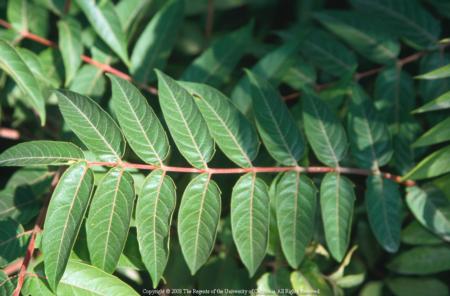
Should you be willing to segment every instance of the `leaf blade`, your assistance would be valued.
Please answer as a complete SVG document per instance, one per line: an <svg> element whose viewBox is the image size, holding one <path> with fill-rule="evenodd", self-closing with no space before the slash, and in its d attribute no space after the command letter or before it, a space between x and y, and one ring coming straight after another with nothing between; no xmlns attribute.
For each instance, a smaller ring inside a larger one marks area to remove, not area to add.
<svg viewBox="0 0 450 296"><path fill-rule="evenodd" d="M93 185L93 174L89 169L87 163L80 162L71 166L63 175L60 181L56 187L49 204L47 216L44 225L44 229L42 245L44 257L46 275L51 288L55 291L67 265L70 253L80 229L81 222L87 209Z"/></svg>
<svg viewBox="0 0 450 296"><path fill-rule="evenodd" d="M97 189L93 197L86 223L86 231L88 247L92 264L107 272L112 273L115 269L125 244L129 229L135 198L133 180L130 174L124 171L122 168L117 167L111 169L108 173L102 180Z"/></svg>
<svg viewBox="0 0 450 296"><path fill-rule="evenodd" d="M71 82L82 63L81 56L83 53L83 46L81 38L81 26L76 20L72 19L66 19L58 22L58 45L61 50L61 53L63 60L65 72L65 85L67 86Z"/></svg>
<svg viewBox="0 0 450 296"><path fill-rule="evenodd" d="M212 180L210 174L201 174L192 180L188 185L183 195L178 215L178 235L183 255L192 275L207 261L213 249L220 217L221 207L220 190L216 183Z"/></svg>
<svg viewBox="0 0 450 296"><path fill-rule="evenodd" d="M151 276L154 288L156 288L162 276L168 260L169 254L170 228L173 213L175 209L176 197L175 185L172 179L159 169L151 173L145 180L138 198L136 209L136 220L137 236L139 244L139 248L144 263ZM148 213L152 213L153 219L149 219Z"/></svg>

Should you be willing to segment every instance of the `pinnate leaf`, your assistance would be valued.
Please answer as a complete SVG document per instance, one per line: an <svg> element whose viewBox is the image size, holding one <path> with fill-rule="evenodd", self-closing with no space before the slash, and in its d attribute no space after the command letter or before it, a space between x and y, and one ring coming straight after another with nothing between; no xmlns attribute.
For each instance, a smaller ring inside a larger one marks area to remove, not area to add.
<svg viewBox="0 0 450 296"><path fill-rule="evenodd" d="M283 165L296 165L297 162L303 155L305 147L303 137L287 107L276 90L271 86L269 82L249 71L247 72L251 85L251 90L257 126L263 142L271 156Z"/></svg>
<svg viewBox="0 0 450 296"><path fill-rule="evenodd" d="M144 96L140 93L138 89L129 82L115 76L107 74L112 84L112 103L118 120L124 134L134 152L143 160L148 163L158 165L162 165L169 152L169 145L167 136L158 118Z"/></svg>
<svg viewBox="0 0 450 296"><path fill-rule="evenodd" d="M210 135L206 124L191 95L181 85L171 78L163 73L157 70L159 95L159 100L163 114L173 139L178 148L183 156L187 159L189 163L198 168L206 168L214 153L214 142Z"/></svg>
<svg viewBox="0 0 450 296"><path fill-rule="evenodd" d="M347 138L344 127L340 122L335 113L317 96L310 91L307 91L303 97L303 119L306 136L315 154L320 161L329 166L338 167L340 162L345 156L348 145Z"/></svg>
<svg viewBox="0 0 450 296"><path fill-rule="evenodd" d="M276 187L276 212L278 229L280 237L281 245L284 254L290 266L295 269L299 266L305 254L305 250L313 235L316 206L316 200L317 190L312 181L305 175L295 172L287 172L282 175Z"/></svg>
<svg viewBox="0 0 450 296"><path fill-rule="evenodd" d="M250 167L258 152L259 142L258 136L254 127L246 117L241 113L237 109L225 95L219 91L206 85L195 83L182 83L182 86L186 88L193 96L194 100L207 124L211 135L225 155L241 167Z"/></svg>
<svg viewBox="0 0 450 296"><path fill-rule="evenodd" d="M72 163L76 161L82 160L85 158L83 152L74 144L66 142L56 141L37 140L35 141L30 141L18 144L4 151L0 155L0 166L22 166L45 165L63 165Z"/></svg>
<svg viewBox="0 0 450 296"><path fill-rule="evenodd" d="M173 180L161 170L155 170L145 180L140 193L138 197L136 209L136 221L137 237L139 244L139 248L144 263L151 276L154 288L156 288L162 276L168 261L169 254L170 226L176 202L176 189Z"/></svg>
<svg viewBox="0 0 450 296"><path fill-rule="evenodd" d="M370 169L376 169L388 163L392 155L391 138L387 127L380 117L377 113L373 104L365 92L361 87L354 85L352 89L352 100L350 104L348 116L348 126L352 153L359 167Z"/></svg>
<svg viewBox="0 0 450 296"><path fill-rule="evenodd" d="M171 0L166 3L153 17L139 37L131 55L131 71L136 79L141 82L145 83L156 78L154 68L163 69L166 64L168 58L177 38L177 33L179 28L182 23L184 15L184 1L180 0Z"/></svg>
<svg viewBox="0 0 450 296"><path fill-rule="evenodd" d="M401 197L397 184L388 179L384 179L378 175L369 176L367 180L367 190L365 196L365 201L368 218L371 228L377 240L385 250L392 253L398 250L400 242L401 218Z"/></svg>
<svg viewBox="0 0 450 296"><path fill-rule="evenodd" d="M253 276L264 258L268 244L269 218L270 214L268 188L266 184L254 174L248 173L241 177L233 188L231 202L231 222L233 239L235 243L241 259L249 272L250 276Z"/></svg>
<svg viewBox="0 0 450 296"><path fill-rule="evenodd" d="M221 207L220 190L216 183L211 179L211 175L207 174L200 174L189 183L183 195L178 215L178 235L183 255L192 275L195 274L200 267L205 264L213 249L220 217Z"/></svg>
<svg viewBox="0 0 450 296"><path fill-rule="evenodd" d="M131 175L119 167L111 169L103 178L96 191L93 197L86 223L86 231L88 247L91 261L94 266L98 267L107 272L112 273L115 269L125 244L128 235L135 197L133 179Z"/></svg>
<svg viewBox="0 0 450 296"><path fill-rule="evenodd" d="M88 206L93 185L93 174L84 161L70 166L62 176L53 194L49 204L44 226L44 231L42 241L42 249L44 254L45 270L48 282L53 291L55 291L66 267L71 251L77 237L80 227Z"/></svg>
<svg viewBox="0 0 450 296"><path fill-rule="evenodd" d="M83 12L96 32L105 42L122 60L125 64L129 65L129 60L127 52L127 41L125 33L123 31L121 23L114 6L111 1L102 1L98 2L93 0L77 0L76 2Z"/></svg>
<svg viewBox="0 0 450 296"><path fill-rule="evenodd" d="M44 125L46 120L45 101L39 83L32 73L29 67L25 63L14 47L12 47L7 41L0 40L0 68L13 78L19 87L25 94L24 101L27 104L39 114L41 125Z"/></svg>
<svg viewBox="0 0 450 296"><path fill-rule="evenodd" d="M322 181L320 191L320 200L323 223L327 245L331 253L336 260L340 262L344 257L347 251L349 243L352 224L353 212L355 200L355 195L352 182L350 180L338 173L327 173Z"/></svg>
<svg viewBox="0 0 450 296"><path fill-rule="evenodd" d="M56 91L59 107L65 121L72 130L85 145L88 149L97 154L102 160L109 161L117 161L123 156L125 149L125 141L121 132L117 125L108 113L101 108L96 102L89 98L73 92L65 90Z"/></svg>

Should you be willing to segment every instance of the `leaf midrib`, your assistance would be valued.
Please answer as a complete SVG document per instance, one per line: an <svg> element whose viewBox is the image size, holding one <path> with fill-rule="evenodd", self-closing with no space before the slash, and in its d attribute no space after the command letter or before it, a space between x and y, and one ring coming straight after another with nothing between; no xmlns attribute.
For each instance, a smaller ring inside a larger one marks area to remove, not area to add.
<svg viewBox="0 0 450 296"><path fill-rule="evenodd" d="M211 177L210 173L209 175L208 173L207 179L204 186L204 189L201 196L201 201L200 205L198 218L197 223L195 239L194 248L195 252L194 253L194 268L197 268L198 246L198 242L200 230L200 226L202 222L202 217L205 199L206 199L206 193L207 193Z"/></svg>

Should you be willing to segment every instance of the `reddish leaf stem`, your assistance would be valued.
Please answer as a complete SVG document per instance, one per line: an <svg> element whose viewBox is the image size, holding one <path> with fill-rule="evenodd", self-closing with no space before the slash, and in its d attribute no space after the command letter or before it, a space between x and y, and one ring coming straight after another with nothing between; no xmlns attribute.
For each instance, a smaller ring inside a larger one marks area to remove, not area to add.
<svg viewBox="0 0 450 296"><path fill-rule="evenodd" d="M47 210L48 202L50 198L51 194L59 181L61 170L59 170L54 176L51 183L51 189L49 194L46 199L45 203L42 207L40 211L39 215L32 230L28 245L25 256L20 267L18 277L17 285L15 290L13 296L19 296L21 289L23 285L26 273L34 252L35 246L36 235L42 230L42 226L44 222Z"/></svg>
<svg viewBox="0 0 450 296"><path fill-rule="evenodd" d="M307 173L320 173L337 172L345 174L349 174L367 176L379 174L384 178L389 179L397 183L407 186L414 186L415 182L411 180L402 181L402 177L385 172L379 172L379 173L369 170L356 168L340 167L335 168L318 166L308 167L297 166L283 167L261 167L239 168L206 168L202 169L189 167L183 167L163 166L161 167L153 165L122 162L120 165L125 168L131 168L145 170L152 170L161 169L167 172L188 173L198 173L221 174L231 174L254 173L274 173L291 171L295 171ZM119 163L111 162L89 162L89 166L99 166L114 167L119 165Z"/></svg>

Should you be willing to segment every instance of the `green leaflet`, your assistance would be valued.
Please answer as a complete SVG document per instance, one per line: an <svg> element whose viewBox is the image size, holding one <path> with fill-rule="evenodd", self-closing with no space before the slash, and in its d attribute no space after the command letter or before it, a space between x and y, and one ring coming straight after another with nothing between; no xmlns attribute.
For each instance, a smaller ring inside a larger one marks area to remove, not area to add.
<svg viewBox="0 0 450 296"><path fill-rule="evenodd" d="M332 167L338 167L340 162L345 156L347 151L348 145L347 137L343 126L334 112L329 108L325 102L320 98L310 91L306 91L302 97L303 101L303 119L306 136L315 154L320 161L325 164Z"/></svg>
<svg viewBox="0 0 450 296"><path fill-rule="evenodd" d="M400 49L399 43L388 35L382 32L373 21L369 15L351 11L325 10L324 12L318 13L315 16L325 27L346 42L358 52L372 61L376 63L386 64L391 62L398 57Z"/></svg>
<svg viewBox="0 0 450 296"><path fill-rule="evenodd" d="M27 185L14 188L6 188L0 192L0 219L4 219L11 218L17 221L22 224L25 224L29 222L38 214L41 206L40 202L38 198L33 191L31 186L25 186Z"/></svg>
<svg viewBox="0 0 450 296"><path fill-rule="evenodd" d="M65 121L71 129L86 146L90 150L98 155L102 160L114 162L121 159L125 150L125 140L119 128L110 115L103 110L96 102L89 98L73 92L65 90L60 90L55 92L58 98L58 104Z"/></svg>
<svg viewBox="0 0 450 296"><path fill-rule="evenodd" d="M305 147L303 137L297 126L295 121L277 91L271 86L269 82L249 71L246 72L251 84L251 91L257 126L263 142L271 156L277 161L284 165L296 165L298 160L303 156Z"/></svg>
<svg viewBox="0 0 450 296"><path fill-rule="evenodd" d="M111 274L115 269L125 244L128 234L135 197L133 180L130 174L119 167L111 169L108 173L102 180L97 189L93 197L86 223L86 231L88 247L91 261L93 265L98 267Z"/></svg>
<svg viewBox="0 0 450 296"><path fill-rule="evenodd" d="M84 161L71 166L62 176L53 194L49 204L44 226L44 231L42 241L42 250L44 254L45 270L48 282L53 291L55 291L67 265L70 253L80 230L81 224L87 209L93 185L93 175Z"/></svg>
<svg viewBox="0 0 450 296"><path fill-rule="evenodd" d="M163 114L171 134L174 141L181 153L188 161L193 166L199 168L206 168L208 163L214 154L214 142L210 135L206 124L191 95L180 85L173 79L161 72L157 70L159 95L159 100Z"/></svg>
<svg viewBox="0 0 450 296"><path fill-rule="evenodd" d="M0 220L0 268L7 266L7 265L25 254L29 235L24 232L24 228L18 223L12 219L7 219L5 220Z"/></svg>
<svg viewBox="0 0 450 296"><path fill-rule="evenodd" d="M309 63L299 56L294 59L294 63L286 70L286 72L282 78L282 81L291 87L295 89L303 89L306 87L314 87L317 79L317 72L315 68Z"/></svg>
<svg viewBox="0 0 450 296"><path fill-rule="evenodd" d="M42 127L45 123L46 119L45 101L39 84L29 68L15 49L15 48L5 41L0 40L0 68L13 78L13 79L24 93L25 95L22 100L39 114L40 120Z"/></svg>
<svg viewBox="0 0 450 296"><path fill-rule="evenodd" d="M46 36L48 32L49 23L48 16L48 12L44 9L34 3L38 1L22 0L18 0L14 1L8 1L7 4L6 14L8 20L11 24L14 30L18 32L31 32L35 33L40 36Z"/></svg>
<svg viewBox="0 0 450 296"><path fill-rule="evenodd" d="M133 50L131 57L131 72L138 81L144 83L155 80L155 75L154 68L162 69L165 67L168 58L176 40L178 30L182 23L184 15L184 1L180 0L171 0L166 3L163 8L159 10L148 24L145 29L139 37Z"/></svg>
<svg viewBox="0 0 450 296"><path fill-rule="evenodd" d="M178 217L178 235L183 255L192 275L196 273L200 267L206 263L213 249L220 217L221 209L220 189L212 179L210 174L200 174L190 182L184 192L180 206Z"/></svg>
<svg viewBox="0 0 450 296"><path fill-rule="evenodd" d="M313 234L316 208L316 200L317 190L312 181L305 175L291 171L283 174L276 186L276 209L277 223L282 249L285 256L290 266L295 269L299 266L305 254L305 250L311 239Z"/></svg>
<svg viewBox="0 0 450 296"><path fill-rule="evenodd" d="M413 145L415 147L419 147L428 146L436 144L450 140L450 132L449 134L450 126L450 118L448 118L434 126L414 142Z"/></svg>
<svg viewBox="0 0 450 296"><path fill-rule="evenodd" d="M340 77L344 75L351 74L355 71L357 65L356 58L353 52L352 52L332 36L328 33L319 29L315 29L310 31L303 41L300 50L302 54L318 67L329 74Z"/></svg>
<svg viewBox="0 0 450 296"><path fill-rule="evenodd" d="M134 33L134 28L137 22L141 20L143 14L148 13L149 9L153 9L152 5L156 3L152 0L121 0L116 4L115 9L117 14L120 19L122 26L124 30L127 34Z"/></svg>
<svg viewBox="0 0 450 296"><path fill-rule="evenodd" d="M102 70L95 67L91 65L85 64L77 72L70 86L70 90L77 93L96 98L102 96L106 88L106 80Z"/></svg>
<svg viewBox="0 0 450 296"><path fill-rule="evenodd" d="M425 103L430 101L442 95L449 90L450 78L445 78L441 79L430 80L426 79L419 79L419 94L420 92L422 102ZM450 54L437 52L433 52L421 58L418 73L427 73L447 65L450 63Z"/></svg>
<svg viewBox="0 0 450 296"><path fill-rule="evenodd" d="M81 295L86 296L109 295L117 295L138 296L134 289L117 277L107 273L95 267L79 261L69 260L66 270L58 287L57 295ZM34 292L30 295L47 295ZM42 282L42 279L35 277L34 278ZM40 288L37 286L39 292L44 288Z"/></svg>
<svg viewBox="0 0 450 296"><path fill-rule="evenodd" d="M384 179L378 175L372 175L374 176L369 176L366 183L367 189L365 196L365 201L368 218L372 231L380 245L387 251L393 253L398 250L400 242L401 218L401 197L397 184L390 180Z"/></svg>
<svg viewBox="0 0 450 296"><path fill-rule="evenodd" d="M435 99L420 107L414 110L413 113L420 113L434 111L450 108L450 91L444 93Z"/></svg>
<svg viewBox="0 0 450 296"><path fill-rule="evenodd" d="M67 86L71 82L75 75L82 62L81 57L83 53L83 46L81 38L81 26L75 19L66 18L66 19L58 22L58 26L59 40L58 44L61 51L62 58L64 63L65 73L65 85Z"/></svg>
<svg viewBox="0 0 450 296"><path fill-rule="evenodd" d="M450 269L450 247L446 244L438 246L431 246L417 247L401 253L400 255L395 257L388 265L389 269L401 274L422 275L431 274L445 271Z"/></svg>
<svg viewBox="0 0 450 296"><path fill-rule="evenodd" d="M233 104L223 93L207 85L195 83L182 83L181 85L187 89L193 96L194 100L207 124L211 135L224 154L238 165L242 167L251 167L253 161L257 155L260 144L256 130L252 124Z"/></svg>
<svg viewBox="0 0 450 296"><path fill-rule="evenodd" d="M203 83L216 87L221 86L228 79L230 74L246 51L247 47L251 41L251 35L253 28L253 22L244 27L228 34L217 40L205 51L197 58L191 64L182 75L181 80Z"/></svg>
<svg viewBox="0 0 450 296"><path fill-rule="evenodd" d="M292 57L297 51L300 44L300 39L291 41L270 52L260 59L252 68L252 72L253 72L271 81L275 84L282 80L285 74L289 69L290 66L296 62ZM235 86L231 94L231 100L235 105L243 114L248 115L251 111L252 103L251 92L250 88L251 88L250 82L246 74L244 75Z"/></svg>
<svg viewBox="0 0 450 296"><path fill-rule="evenodd" d="M127 52L127 41L125 33L123 31L121 23L114 6L111 1L102 1L98 3L93 0L76 0L77 3L84 13L94 29L99 36L121 59L124 63L128 65L130 64Z"/></svg>
<svg viewBox="0 0 450 296"><path fill-rule="evenodd" d="M450 203L444 194L434 187L430 186L423 188L414 186L414 187L407 188L407 192L406 201L408 206L418 221L423 225L446 241L450 241Z"/></svg>
<svg viewBox="0 0 450 296"><path fill-rule="evenodd" d="M76 145L67 142L55 141L38 140L36 141L32 141L21 143L7 149L0 154L0 166L22 166L45 165L64 165L85 159L83 152Z"/></svg>
<svg viewBox="0 0 450 296"><path fill-rule="evenodd" d="M410 224L402 229L401 238L402 243L413 245L434 245L439 244L444 241L419 223L417 220L413 220ZM420 207L418 207L413 210L415 210ZM405 202L409 203L408 200Z"/></svg>
<svg viewBox="0 0 450 296"><path fill-rule="evenodd" d="M417 49L429 48L437 45L438 39L441 31L440 24L432 15L422 8L418 1L414 0L351 0L350 2L357 8L382 18L383 24L388 26L390 32L404 38L409 45Z"/></svg>
<svg viewBox="0 0 450 296"><path fill-rule="evenodd" d="M448 164L450 160L450 146L447 146L434 152L426 157L403 177L404 180L409 179L417 180L429 178L434 177L441 175L450 171L450 167Z"/></svg>
<svg viewBox="0 0 450 296"><path fill-rule="evenodd" d="M115 76L108 74L112 84L112 102L115 113L125 136L134 152L143 160L148 163L163 166L163 160L167 157L170 148L167 136L158 118L144 96L140 93L138 89L129 82Z"/></svg>
<svg viewBox="0 0 450 296"><path fill-rule="evenodd" d="M238 181L233 188L231 200L231 214L232 236L241 259L249 272L252 277L261 263L267 250L270 212L269 206L269 198L267 186L262 179L256 177L256 174L249 173L240 177Z"/></svg>
<svg viewBox="0 0 450 296"><path fill-rule="evenodd" d="M445 78L450 77L450 65L446 65L444 66L443 66L433 70L421 75L415 77L418 79L432 80Z"/></svg>
<svg viewBox="0 0 450 296"><path fill-rule="evenodd" d="M136 220L137 236L139 244L139 248L144 263L151 276L154 288L157 287L165 269L169 256L170 226L176 202L176 190L175 185L170 176L166 175L164 171L156 170L151 173L145 180L138 198L136 208Z"/></svg>
<svg viewBox="0 0 450 296"><path fill-rule="evenodd" d="M444 296L449 295L449 290L447 285L443 282L435 278L413 277L397 277L395 278L389 278L386 283L390 290L396 295L400 296L421 295L425 295Z"/></svg>
<svg viewBox="0 0 450 296"><path fill-rule="evenodd" d="M347 251L349 243L352 224L353 212L355 200L354 186L350 180L338 173L327 173L322 181L320 191L320 200L323 223L327 245L331 253L336 260L341 262Z"/></svg>
<svg viewBox="0 0 450 296"><path fill-rule="evenodd" d="M9 277L6 273L1 270L0 271L0 294L3 295L13 295L14 292L16 287L16 282L15 284L14 279L9 278Z"/></svg>
<svg viewBox="0 0 450 296"><path fill-rule="evenodd" d="M352 86L352 100L350 104L348 115L348 126L351 145L351 150L358 166L368 169L376 169L388 163L392 155L391 138L387 127L381 119L369 98L363 89L357 85Z"/></svg>

